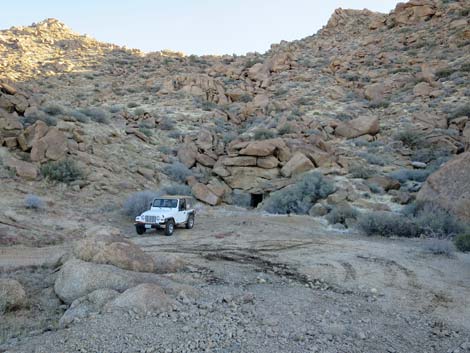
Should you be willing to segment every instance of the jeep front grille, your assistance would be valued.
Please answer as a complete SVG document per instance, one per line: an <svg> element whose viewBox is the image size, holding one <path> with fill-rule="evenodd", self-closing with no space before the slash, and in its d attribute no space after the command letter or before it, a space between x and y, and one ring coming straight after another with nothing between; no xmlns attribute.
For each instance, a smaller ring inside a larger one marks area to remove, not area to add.
<svg viewBox="0 0 470 353"><path fill-rule="evenodd" d="M156 216L145 216L145 222L148 223L156 223L157 219L156 220Z"/></svg>

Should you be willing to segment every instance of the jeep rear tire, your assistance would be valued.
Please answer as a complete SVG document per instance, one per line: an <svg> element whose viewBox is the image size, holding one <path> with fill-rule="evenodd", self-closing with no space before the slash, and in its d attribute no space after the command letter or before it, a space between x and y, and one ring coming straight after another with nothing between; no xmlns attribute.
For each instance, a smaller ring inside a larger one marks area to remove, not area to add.
<svg viewBox="0 0 470 353"><path fill-rule="evenodd" d="M136 230L137 234L141 235L145 233L146 231L146 230L145 226L141 224L138 224L134 227L136 227Z"/></svg>
<svg viewBox="0 0 470 353"><path fill-rule="evenodd" d="M170 219L166 221L165 228L164 232L166 236L171 236L173 234L174 230L175 224L173 219Z"/></svg>
<svg viewBox="0 0 470 353"><path fill-rule="evenodd" d="M186 229L192 229L194 225L194 214L190 214L188 217L188 219L186 223Z"/></svg>

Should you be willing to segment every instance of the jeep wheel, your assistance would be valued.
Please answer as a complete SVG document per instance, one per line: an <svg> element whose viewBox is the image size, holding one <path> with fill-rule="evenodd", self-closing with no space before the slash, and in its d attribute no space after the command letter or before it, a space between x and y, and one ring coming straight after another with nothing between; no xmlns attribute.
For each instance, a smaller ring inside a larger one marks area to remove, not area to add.
<svg viewBox="0 0 470 353"><path fill-rule="evenodd" d="M137 234L141 235L145 233L146 231L146 229L144 225L139 224L137 225L136 226L136 230Z"/></svg>
<svg viewBox="0 0 470 353"><path fill-rule="evenodd" d="M192 229L194 225L194 215L192 214L191 213L188 217L188 219L186 223L186 228L188 229Z"/></svg>
<svg viewBox="0 0 470 353"><path fill-rule="evenodd" d="M172 219L168 219L170 220L167 220L164 233L165 233L166 236L171 236L173 234L175 225L173 220Z"/></svg>

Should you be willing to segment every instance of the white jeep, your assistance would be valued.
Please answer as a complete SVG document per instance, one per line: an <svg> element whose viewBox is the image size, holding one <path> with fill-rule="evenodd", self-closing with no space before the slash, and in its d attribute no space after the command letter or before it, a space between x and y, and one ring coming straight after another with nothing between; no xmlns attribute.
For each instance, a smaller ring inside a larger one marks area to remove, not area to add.
<svg viewBox="0 0 470 353"><path fill-rule="evenodd" d="M137 234L141 235L148 229L154 228L159 229L164 228L165 235L170 236L173 234L175 226L179 225L183 225L188 229L193 228L195 219L195 211L193 207L193 201L192 197L186 196L163 196L155 199L151 202L149 210L136 217L135 224Z"/></svg>

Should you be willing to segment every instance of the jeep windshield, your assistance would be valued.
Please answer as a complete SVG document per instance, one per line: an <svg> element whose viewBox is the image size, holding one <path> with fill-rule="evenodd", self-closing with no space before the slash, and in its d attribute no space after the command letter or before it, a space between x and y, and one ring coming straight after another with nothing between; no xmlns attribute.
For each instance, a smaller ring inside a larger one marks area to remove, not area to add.
<svg viewBox="0 0 470 353"><path fill-rule="evenodd" d="M179 202L175 199L155 199L153 203L153 207L164 208L176 208L178 203Z"/></svg>

